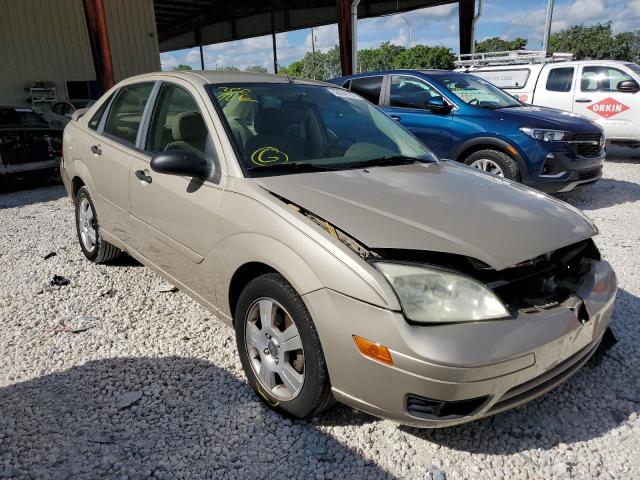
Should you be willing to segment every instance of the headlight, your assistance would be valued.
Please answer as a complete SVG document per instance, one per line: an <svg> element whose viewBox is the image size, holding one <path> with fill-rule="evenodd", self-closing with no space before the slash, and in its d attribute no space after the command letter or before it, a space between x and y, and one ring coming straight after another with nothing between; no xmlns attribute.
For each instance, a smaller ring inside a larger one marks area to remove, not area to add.
<svg viewBox="0 0 640 480"><path fill-rule="evenodd" d="M446 323L484 320L502 318L510 316L506 308L493 292L480 283L470 278L441 270L419 266L386 262L374 262L375 266L384 274L398 296L406 317L416 322L435 323Z"/></svg>
<svg viewBox="0 0 640 480"><path fill-rule="evenodd" d="M537 140L548 142L553 141L560 141L565 140L569 136L569 132L556 130L542 129L533 128L527 127L521 127L520 130L528 136Z"/></svg>

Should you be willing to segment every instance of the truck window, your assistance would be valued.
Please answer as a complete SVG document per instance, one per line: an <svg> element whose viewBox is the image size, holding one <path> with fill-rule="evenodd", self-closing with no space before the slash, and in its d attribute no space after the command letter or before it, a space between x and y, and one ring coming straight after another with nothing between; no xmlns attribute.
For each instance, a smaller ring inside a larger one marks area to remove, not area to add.
<svg viewBox="0 0 640 480"><path fill-rule="evenodd" d="M619 82L627 80L633 80L630 76L620 70L612 67L594 66L588 66L583 68L583 71L581 81L581 91L586 92L607 92L616 91Z"/></svg>
<svg viewBox="0 0 640 480"><path fill-rule="evenodd" d="M378 106L383 76L369 76L371 77L355 78L351 80L350 90L360 95L374 104Z"/></svg>
<svg viewBox="0 0 640 480"><path fill-rule="evenodd" d="M560 68L554 68L550 70L546 85L546 90L557 92L567 92L571 91L574 73L574 67L562 67Z"/></svg>
<svg viewBox="0 0 640 480"><path fill-rule="evenodd" d="M484 79L501 88L512 89L520 89L525 87L531 70L527 68L520 68L518 69L488 70L482 71L473 71L472 73Z"/></svg>

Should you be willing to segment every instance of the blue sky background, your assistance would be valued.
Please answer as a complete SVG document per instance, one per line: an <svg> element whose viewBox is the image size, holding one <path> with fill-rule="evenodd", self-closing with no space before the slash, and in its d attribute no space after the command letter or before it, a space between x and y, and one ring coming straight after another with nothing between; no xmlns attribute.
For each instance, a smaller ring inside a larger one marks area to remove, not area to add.
<svg viewBox="0 0 640 480"><path fill-rule="evenodd" d="M459 47L458 32L458 4L442 6L418 10L404 14L362 20L358 22L358 48L375 47L385 41L408 47L416 44L443 45L457 52ZM483 17L478 21L476 36L478 40L498 36L509 40L519 36L529 39L528 49L541 49L547 0L483 0ZM591 25L600 22L611 21L614 32L640 29L640 0L555 0L552 31L558 31L576 24ZM270 35L221 44L209 45L204 48L205 67L212 69L223 66L236 66L242 69L249 65L263 65L273 72L272 43ZM309 29L277 34L277 51L279 64L286 65L303 57L306 52L311 50L311 33ZM196 69L200 69L199 49L185 49L161 54L162 69L170 70L177 64L187 64ZM316 49L325 51L337 44L337 24L314 28ZM411 39L409 39L409 24L411 24Z"/></svg>

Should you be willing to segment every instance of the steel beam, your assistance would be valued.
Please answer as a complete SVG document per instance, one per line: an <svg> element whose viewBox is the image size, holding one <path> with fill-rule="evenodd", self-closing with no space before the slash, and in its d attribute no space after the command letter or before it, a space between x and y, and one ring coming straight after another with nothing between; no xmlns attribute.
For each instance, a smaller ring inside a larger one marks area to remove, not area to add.
<svg viewBox="0 0 640 480"><path fill-rule="evenodd" d="M103 0L83 0L83 5L95 71L97 81L103 93L110 89L115 83L115 78L107 26L106 13L104 7Z"/></svg>

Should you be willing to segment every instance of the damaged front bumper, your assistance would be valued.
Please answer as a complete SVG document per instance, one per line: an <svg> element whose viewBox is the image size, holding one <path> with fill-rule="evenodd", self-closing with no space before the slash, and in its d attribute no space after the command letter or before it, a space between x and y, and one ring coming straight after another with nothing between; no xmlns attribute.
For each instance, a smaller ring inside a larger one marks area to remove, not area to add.
<svg viewBox="0 0 640 480"><path fill-rule="evenodd" d="M513 319L429 326L409 324L401 313L373 306L328 289L317 290L303 297L315 322L323 347L334 395L340 401L371 414L418 427L443 427L471 421L521 405L557 386L578 370L595 351L610 321L617 288L616 276L606 261L589 260L588 270L574 293L564 301L549 308L528 313L520 310ZM352 334L389 347L393 361L392 367L363 356L353 343Z"/></svg>

